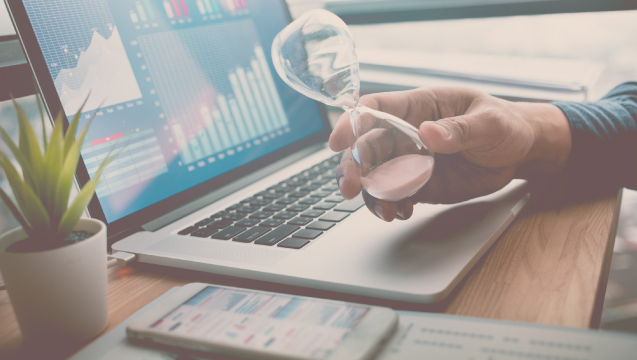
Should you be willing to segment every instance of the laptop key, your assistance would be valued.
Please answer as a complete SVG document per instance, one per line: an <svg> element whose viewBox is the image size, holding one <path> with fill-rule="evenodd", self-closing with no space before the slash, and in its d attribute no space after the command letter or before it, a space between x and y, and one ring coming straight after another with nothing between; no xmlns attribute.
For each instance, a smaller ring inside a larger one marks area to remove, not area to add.
<svg viewBox="0 0 637 360"><path fill-rule="evenodd" d="M292 218L296 216L298 214L294 212L284 211L282 211L274 215L274 218L287 220Z"/></svg>
<svg viewBox="0 0 637 360"><path fill-rule="evenodd" d="M235 204L225 209L229 211L235 210L240 207L244 205L242 203L238 203L236 204Z"/></svg>
<svg viewBox="0 0 637 360"><path fill-rule="evenodd" d="M194 226L201 227L206 225L214 221L215 220L210 218L206 218L194 224Z"/></svg>
<svg viewBox="0 0 637 360"><path fill-rule="evenodd" d="M360 195L355 198L350 200L347 200L339 204L334 210L337 211L349 212L353 212L357 210L365 204L364 199Z"/></svg>
<svg viewBox="0 0 637 360"><path fill-rule="evenodd" d="M316 191L310 194L311 197L315 197L322 198L330 196L333 193L329 191Z"/></svg>
<svg viewBox="0 0 637 360"><path fill-rule="evenodd" d="M346 212L330 212L319 218L319 220L324 221L335 222L339 222L346 218L350 214Z"/></svg>
<svg viewBox="0 0 637 360"><path fill-rule="evenodd" d="M208 237L218 231L220 230L214 228L204 227L206 228L202 228L192 233L191 232L191 236L201 237L204 238Z"/></svg>
<svg viewBox="0 0 637 360"><path fill-rule="evenodd" d="M266 191L265 194L261 195L266 199L277 199L285 195L286 194L284 191L268 190L270 191Z"/></svg>
<svg viewBox="0 0 637 360"><path fill-rule="evenodd" d="M212 236L213 239L224 240L228 240L232 238L242 232L246 230L244 227L234 226L230 226L218 232Z"/></svg>
<svg viewBox="0 0 637 360"><path fill-rule="evenodd" d="M324 199L324 201L329 202L339 203L344 201L345 199L340 195L333 195L329 197Z"/></svg>
<svg viewBox="0 0 637 360"><path fill-rule="evenodd" d="M316 203L320 201L322 199L314 197L309 197L304 199L303 199L299 201L299 204L306 204L311 205Z"/></svg>
<svg viewBox="0 0 637 360"><path fill-rule="evenodd" d="M310 224L306 226L306 229L320 230L323 231L329 230L331 228L336 225L333 222L315 221Z"/></svg>
<svg viewBox="0 0 637 360"><path fill-rule="evenodd" d="M273 215L272 214L271 212L260 211L250 215L250 219L265 219Z"/></svg>
<svg viewBox="0 0 637 360"><path fill-rule="evenodd" d="M263 221L259 224L259 226L264 227L269 227L273 228L278 226L284 223L284 220L280 219L275 219L271 218Z"/></svg>
<svg viewBox="0 0 637 360"><path fill-rule="evenodd" d="M251 201L250 200L250 205L253 206L257 206L259 207L264 206L269 204L274 200L268 199L263 198L261 199L255 199Z"/></svg>
<svg viewBox="0 0 637 360"><path fill-rule="evenodd" d="M236 209L237 212L240 213L244 213L249 214L254 212L260 209L260 207L256 206L251 206L247 205L249 206L242 206Z"/></svg>
<svg viewBox="0 0 637 360"><path fill-rule="evenodd" d="M178 232L179 235L186 235L192 233L194 231L200 229L196 226L190 226Z"/></svg>
<svg viewBox="0 0 637 360"><path fill-rule="evenodd" d="M336 206L336 203L321 203L314 206L313 205L313 209L322 210L329 210Z"/></svg>
<svg viewBox="0 0 637 360"><path fill-rule="evenodd" d="M339 190L339 187L337 185L333 185L329 184L324 186L320 189L323 191L334 191Z"/></svg>
<svg viewBox="0 0 637 360"><path fill-rule="evenodd" d="M300 198L304 197L309 194L309 191L306 191L299 190L295 191L289 192L287 196L290 198Z"/></svg>
<svg viewBox="0 0 637 360"><path fill-rule="evenodd" d="M311 183L311 184L303 186L304 187L299 188L299 190L306 191L313 191L318 189L322 186L321 184Z"/></svg>
<svg viewBox="0 0 637 360"><path fill-rule="evenodd" d="M283 198L276 201L276 204L288 205L293 203L297 201L299 199L293 198L289 198L285 197L287 198Z"/></svg>
<svg viewBox="0 0 637 360"><path fill-rule="evenodd" d="M299 212L306 210L309 206L310 205L299 204L295 204L290 206L286 209L286 211Z"/></svg>
<svg viewBox="0 0 637 360"><path fill-rule="evenodd" d="M305 225L314 220L312 218L296 217L291 220L287 222L287 224L292 225L298 225L300 226Z"/></svg>
<svg viewBox="0 0 637 360"><path fill-rule="evenodd" d="M311 239L309 240L314 239L321 235L322 231L307 229L302 229L293 234L293 238Z"/></svg>
<svg viewBox="0 0 637 360"><path fill-rule="evenodd" d="M305 217L314 218L318 217L324 214L325 212L320 210L316 210L314 209L312 210L308 210L299 215L302 217Z"/></svg>
<svg viewBox="0 0 637 360"><path fill-rule="evenodd" d="M271 204L266 207L262 209L262 211L275 212L277 212L284 209L287 206L283 204Z"/></svg>
<svg viewBox="0 0 637 360"><path fill-rule="evenodd" d="M223 219L226 220L234 220L234 221L242 219L248 215L239 213L234 212L236 213L231 213L223 216Z"/></svg>
<svg viewBox="0 0 637 360"><path fill-rule="evenodd" d="M234 238L233 241L248 243L253 241L268 232L272 230L271 229L263 227L256 227L252 228L247 230L248 231L243 232Z"/></svg>
<svg viewBox="0 0 637 360"><path fill-rule="evenodd" d="M237 226L247 227L251 227L259 223L260 221L259 219L255 219L247 218L248 219L244 219L234 224Z"/></svg>
<svg viewBox="0 0 637 360"><path fill-rule="evenodd" d="M230 220L226 220L220 219L208 225L209 228L223 229L223 228L227 227L232 224L232 221Z"/></svg>
<svg viewBox="0 0 637 360"><path fill-rule="evenodd" d="M230 211L228 211L224 210L210 216L210 218L214 219L217 218L221 218L226 215L230 213Z"/></svg>
<svg viewBox="0 0 637 360"><path fill-rule="evenodd" d="M311 242L309 240L297 238L288 238L278 244L278 247L288 248L295 249L299 249Z"/></svg>
<svg viewBox="0 0 637 360"><path fill-rule="evenodd" d="M255 244L272 246L273 245L280 241L284 238L298 230L299 228L298 226L286 225L282 225L262 236L254 242Z"/></svg>

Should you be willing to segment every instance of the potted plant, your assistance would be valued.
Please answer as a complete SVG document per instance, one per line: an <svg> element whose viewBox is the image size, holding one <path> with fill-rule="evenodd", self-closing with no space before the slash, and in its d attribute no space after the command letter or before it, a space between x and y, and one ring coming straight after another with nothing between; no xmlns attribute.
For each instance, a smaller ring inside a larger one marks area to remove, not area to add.
<svg viewBox="0 0 637 360"><path fill-rule="evenodd" d="M90 338L104 330L107 324L107 261L106 225L97 219L80 218L93 195L103 169L114 157L109 153L100 166L93 179L87 182L73 201L68 203L82 144L93 116L76 136L82 107L75 115L65 134L62 113L56 117L52 131L48 140L45 129L45 120L40 100L37 96L43 132L42 147L22 108L13 100L19 124L19 143L15 144L5 130L0 127L0 137L14 155L19 167L14 166L6 154L0 151L0 167L5 173L14 196L15 202L0 188L0 196L22 226L0 236L0 270L22 333L26 340L70 338L77 340Z"/></svg>

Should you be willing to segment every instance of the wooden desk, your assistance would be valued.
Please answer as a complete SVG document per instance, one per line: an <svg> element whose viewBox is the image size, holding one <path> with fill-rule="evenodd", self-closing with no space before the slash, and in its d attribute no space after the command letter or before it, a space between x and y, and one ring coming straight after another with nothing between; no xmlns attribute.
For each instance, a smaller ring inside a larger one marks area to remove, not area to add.
<svg viewBox="0 0 637 360"><path fill-rule="evenodd" d="M619 201L614 191L580 203L567 200L563 186L553 186L534 192L528 205L509 228L450 296L443 302L431 305L416 305L270 283L142 264L124 268L114 268L109 271L109 331L142 307L171 288L195 281L367 303L388 306L397 309L441 312L461 315L585 328L598 326L615 234ZM66 358L88 343L58 344L48 347L23 343L6 291L0 291L0 358L21 359L51 359Z"/></svg>

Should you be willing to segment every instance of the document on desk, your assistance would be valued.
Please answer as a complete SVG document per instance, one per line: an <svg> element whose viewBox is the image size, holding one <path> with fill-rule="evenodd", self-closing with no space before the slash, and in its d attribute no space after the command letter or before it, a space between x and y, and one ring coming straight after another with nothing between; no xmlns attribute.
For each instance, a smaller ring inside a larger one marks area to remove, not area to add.
<svg viewBox="0 0 637 360"><path fill-rule="evenodd" d="M557 359L566 360L603 359L608 360L633 358L637 350L637 336L604 331L575 329L514 322L499 321L440 314L399 311L400 321L398 329L374 360L423 359L460 359L464 360L497 359ZM189 360L202 358L194 356L182 356L172 352L141 346L128 342L126 336L126 327L131 320L178 288L174 288L136 313L112 330L76 354L69 360L86 360L90 359L111 360ZM224 356L223 359L237 359Z"/></svg>
<svg viewBox="0 0 637 360"><path fill-rule="evenodd" d="M565 360L596 359L633 359L637 351L637 336L611 332L568 328L513 322L491 320L438 314L398 311L400 318L399 328L376 359L381 360L416 359L505 359L561 359Z"/></svg>

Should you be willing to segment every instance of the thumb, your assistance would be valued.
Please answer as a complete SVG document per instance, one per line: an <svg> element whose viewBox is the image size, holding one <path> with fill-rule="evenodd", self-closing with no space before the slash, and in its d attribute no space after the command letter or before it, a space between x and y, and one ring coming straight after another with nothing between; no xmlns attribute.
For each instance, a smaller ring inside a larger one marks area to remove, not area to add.
<svg viewBox="0 0 637 360"><path fill-rule="evenodd" d="M456 153L466 149L468 147L469 137L471 133L470 122L467 115L462 115L456 117L446 118L435 121L426 121L421 124L419 130L419 135L424 144L426 144L429 149L435 153L450 154Z"/></svg>

